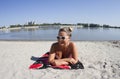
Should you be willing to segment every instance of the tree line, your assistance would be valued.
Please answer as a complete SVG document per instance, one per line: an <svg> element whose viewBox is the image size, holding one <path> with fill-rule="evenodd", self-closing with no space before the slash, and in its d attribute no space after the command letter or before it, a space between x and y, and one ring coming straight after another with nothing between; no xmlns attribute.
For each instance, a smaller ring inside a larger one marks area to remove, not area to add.
<svg viewBox="0 0 120 79"><path fill-rule="evenodd" d="M36 26L47 27L45 26L50 27L55 27L58 26L56 27L63 26L82 26L84 28L120 28L120 27L107 25L106 24L102 25L91 23L92 24L84 23L70 24L54 23L47 23L37 24L34 22L28 22L28 23L23 25L19 24L15 25L11 25L7 28L11 28L22 27L27 27L31 26L32 27ZM6 27L4 26L2 27L0 27L0 29L2 29Z"/></svg>
<svg viewBox="0 0 120 79"><path fill-rule="evenodd" d="M105 24L101 25L92 23L91 24L85 23L77 23L78 26L83 26L83 28L120 28L120 27L107 25Z"/></svg>

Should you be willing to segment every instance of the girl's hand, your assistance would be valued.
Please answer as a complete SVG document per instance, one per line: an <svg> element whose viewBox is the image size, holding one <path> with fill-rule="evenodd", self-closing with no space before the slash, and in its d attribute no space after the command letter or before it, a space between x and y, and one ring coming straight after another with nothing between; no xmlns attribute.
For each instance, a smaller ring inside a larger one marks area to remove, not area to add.
<svg viewBox="0 0 120 79"><path fill-rule="evenodd" d="M71 58L70 58L69 62L72 64L76 64L77 62L75 59Z"/></svg>

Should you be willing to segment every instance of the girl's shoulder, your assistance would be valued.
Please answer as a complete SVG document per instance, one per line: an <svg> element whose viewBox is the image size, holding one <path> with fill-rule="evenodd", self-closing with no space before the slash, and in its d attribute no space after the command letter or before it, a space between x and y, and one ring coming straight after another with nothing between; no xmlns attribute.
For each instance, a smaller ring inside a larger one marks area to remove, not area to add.
<svg viewBox="0 0 120 79"><path fill-rule="evenodd" d="M75 43L71 41L70 41L69 45L71 46L75 46Z"/></svg>
<svg viewBox="0 0 120 79"><path fill-rule="evenodd" d="M56 42L51 45L55 47L58 46L58 42Z"/></svg>
<svg viewBox="0 0 120 79"><path fill-rule="evenodd" d="M71 49L76 48L76 44L74 42L70 42L69 46L70 48Z"/></svg>

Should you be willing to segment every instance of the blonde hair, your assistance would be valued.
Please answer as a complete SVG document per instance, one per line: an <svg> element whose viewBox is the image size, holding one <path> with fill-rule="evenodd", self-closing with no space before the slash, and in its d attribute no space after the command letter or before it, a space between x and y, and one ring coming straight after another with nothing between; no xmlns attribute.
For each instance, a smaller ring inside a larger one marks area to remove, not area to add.
<svg viewBox="0 0 120 79"><path fill-rule="evenodd" d="M61 29L60 27L59 32L63 31L67 33L69 37L70 36L71 38L73 29L72 27L64 27L62 28Z"/></svg>

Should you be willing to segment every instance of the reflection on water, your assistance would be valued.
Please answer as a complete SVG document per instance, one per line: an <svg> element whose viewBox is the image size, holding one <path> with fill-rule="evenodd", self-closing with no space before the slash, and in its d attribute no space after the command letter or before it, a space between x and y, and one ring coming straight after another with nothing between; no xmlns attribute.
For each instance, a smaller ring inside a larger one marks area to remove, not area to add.
<svg viewBox="0 0 120 79"><path fill-rule="evenodd" d="M57 37L58 31L60 29L56 28L55 29L51 28L47 29L43 28L37 28L35 29L22 29L6 30L0 30L0 40L56 40L56 35ZM72 37L71 39L74 40L120 40L120 29L108 28L76 28L73 30Z"/></svg>

